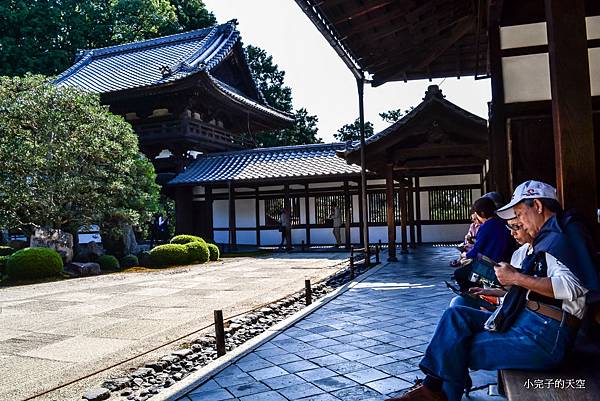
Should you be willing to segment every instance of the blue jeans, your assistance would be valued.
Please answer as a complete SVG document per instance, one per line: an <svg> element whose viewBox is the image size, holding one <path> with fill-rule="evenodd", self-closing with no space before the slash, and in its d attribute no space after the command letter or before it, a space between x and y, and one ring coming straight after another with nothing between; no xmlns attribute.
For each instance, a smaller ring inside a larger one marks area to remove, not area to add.
<svg viewBox="0 0 600 401"><path fill-rule="evenodd" d="M449 307L458 306L464 306L473 308L478 309L480 308L480 303L478 303L475 299L462 296L458 295L457 295L449 302Z"/></svg>
<svg viewBox="0 0 600 401"><path fill-rule="evenodd" d="M560 364L566 352L573 343L576 333L560 322L526 309L520 315L510 329L503 333L487 332L482 326L492 313L464 306L451 306L445 311L440 320L420 366L423 372L443 380L443 389L450 401L461 401L462 395L469 369L495 370L500 369L545 370L553 368Z"/></svg>

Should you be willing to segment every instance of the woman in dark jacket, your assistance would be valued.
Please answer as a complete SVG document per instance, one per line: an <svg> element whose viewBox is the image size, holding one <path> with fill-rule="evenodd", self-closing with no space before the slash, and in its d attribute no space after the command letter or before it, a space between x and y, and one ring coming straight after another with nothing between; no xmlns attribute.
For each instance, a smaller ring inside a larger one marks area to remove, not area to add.
<svg viewBox="0 0 600 401"><path fill-rule="evenodd" d="M505 261L509 261L515 245L510 233L505 226L505 222L495 215L495 206L493 201L485 196L476 200L473 205L473 209L477 219L481 224L477 233L473 248L463 255L467 258L475 259L479 253L497 262Z"/></svg>

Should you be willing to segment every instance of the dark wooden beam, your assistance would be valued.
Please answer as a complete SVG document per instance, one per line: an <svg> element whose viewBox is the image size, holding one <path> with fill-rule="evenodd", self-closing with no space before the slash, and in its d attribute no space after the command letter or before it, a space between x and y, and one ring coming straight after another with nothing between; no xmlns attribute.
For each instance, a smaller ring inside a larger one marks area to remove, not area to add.
<svg viewBox="0 0 600 401"><path fill-rule="evenodd" d="M421 218L421 214L420 191L420 179L417 175L415 178L415 207L416 215L417 243L420 244L422 243L422 235Z"/></svg>
<svg viewBox="0 0 600 401"><path fill-rule="evenodd" d="M193 234L194 231L192 215L193 211L193 201L192 188L177 188L175 192L176 210L176 234Z"/></svg>
<svg viewBox="0 0 600 401"><path fill-rule="evenodd" d="M557 0L545 0L545 5L548 33L553 124L554 132L557 189L561 203L566 208L577 208L587 221L597 221L596 212L597 208L596 177L596 168L588 55L585 16L585 0L572 0L568 2Z"/></svg>
<svg viewBox="0 0 600 401"><path fill-rule="evenodd" d="M388 261L393 262L397 261L396 252L396 225L395 221L394 198L394 175L393 164L389 163L386 168L386 193L387 215L388 237ZM403 186L401 182L401 187Z"/></svg>
<svg viewBox="0 0 600 401"><path fill-rule="evenodd" d="M351 246L351 228L350 226L352 221L351 208L352 198L350 194L349 185L347 179L344 183L344 187L345 219L344 234L345 232L345 245L348 250Z"/></svg>
<svg viewBox="0 0 600 401"><path fill-rule="evenodd" d="M213 203L212 188L209 186L205 186L206 213L206 219L207 223L206 224L208 231L208 240L214 243L214 234L213 211Z"/></svg>
<svg viewBox="0 0 600 401"><path fill-rule="evenodd" d="M415 230L414 207L414 194L412 180L409 184L409 190L407 194L408 196L408 223L409 227L410 247L414 249L416 246Z"/></svg>
<svg viewBox="0 0 600 401"><path fill-rule="evenodd" d="M235 194L235 189L231 181L228 188L229 192L229 204L228 202L229 210L229 244L231 249L237 249L236 220Z"/></svg>
<svg viewBox="0 0 600 401"><path fill-rule="evenodd" d="M490 164L492 187L495 191L500 192L506 200L512 192L510 187L508 157L508 140L506 126L506 119L504 109L504 90L502 70L501 48L500 39L500 24L503 0L491 0L489 8L489 24L488 29L492 98L490 106L490 116L489 120L490 134Z"/></svg>
<svg viewBox="0 0 600 401"><path fill-rule="evenodd" d="M290 203L289 184L284 184L284 207L286 211L288 217L289 223L289 228L285 231L286 239L286 249L290 250L292 247L291 240L292 234L291 236L293 226L292 221L292 209Z"/></svg>
<svg viewBox="0 0 600 401"><path fill-rule="evenodd" d="M407 217L408 213L407 200L405 185L402 183L399 187L399 197L401 212L401 253L404 254L408 253L407 223Z"/></svg>
<svg viewBox="0 0 600 401"><path fill-rule="evenodd" d="M261 245L261 240L260 219L260 206L259 187L256 187L255 192L255 214L256 236L256 243L259 248Z"/></svg>
<svg viewBox="0 0 600 401"><path fill-rule="evenodd" d="M304 195L305 203L305 215L306 235L305 233L306 239L306 243L309 248L311 243L310 230L310 206L309 189L309 185L305 183L305 191Z"/></svg>
<svg viewBox="0 0 600 401"><path fill-rule="evenodd" d="M361 220L363 219L365 214L363 212L363 188L361 184L361 182L360 181L358 186L359 200L358 205L359 203L359 211L360 233L360 240L359 242L361 246L364 246L364 229L365 223ZM368 217L368 212L367 215Z"/></svg>

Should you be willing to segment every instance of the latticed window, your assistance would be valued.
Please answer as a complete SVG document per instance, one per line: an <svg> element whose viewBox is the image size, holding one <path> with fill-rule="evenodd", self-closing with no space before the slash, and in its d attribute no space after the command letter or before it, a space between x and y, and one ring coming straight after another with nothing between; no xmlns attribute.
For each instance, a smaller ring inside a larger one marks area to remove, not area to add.
<svg viewBox="0 0 600 401"><path fill-rule="evenodd" d="M268 226L277 226L279 222L281 211L284 207L284 198L269 198L265 200L265 224ZM290 200L291 215L290 218L292 225L296 225L300 224L300 199L297 197L291 197Z"/></svg>
<svg viewBox="0 0 600 401"><path fill-rule="evenodd" d="M380 192L368 193L369 214L369 223L387 223L387 199L385 190ZM394 214L396 223L400 223L401 216L401 212L399 200L399 193L394 191Z"/></svg>
<svg viewBox="0 0 600 401"><path fill-rule="evenodd" d="M346 212L345 214L346 207L345 196L342 194L338 195L323 195L315 197L315 214L316 218L315 220L317 224L330 224L329 217L333 212L334 208L333 205L336 204L340 211L342 224L346 222ZM352 217L352 204L350 204L350 214Z"/></svg>
<svg viewBox="0 0 600 401"><path fill-rule="evenodd" d="M429 208L430 220L437 221L449 221L470 220L472 201L472 194L471 189L440 189L438 190L431 190L428 192L429 196Z"/></svg>

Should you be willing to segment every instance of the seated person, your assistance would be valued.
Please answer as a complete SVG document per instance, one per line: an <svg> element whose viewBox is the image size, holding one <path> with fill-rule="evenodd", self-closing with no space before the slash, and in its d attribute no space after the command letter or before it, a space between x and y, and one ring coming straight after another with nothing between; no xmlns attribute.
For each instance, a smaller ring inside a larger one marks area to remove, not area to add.
<svg viewBox="0 0 600 401"><path fill-rule="evenodd" d="M457 247L461 253L465 253L472 249L474 245L477 232L480 226L479 222L473 210L470 217L471 219L471 223L462 243ZM457 267L462 265L462 263L465 259L460 258L452 261L450 264L453 267Z"/></svg>
<svg viewBox="0 0 600 401"><path fill-rule="evenodd" d="M527 181L517 187L510 203L497 211L498 215L507 220L516 218L521 226L533 239L533 245L524 258L521 271L507 263L502 262L495 266L496 275L502 285L511 287L505 298L501 308L492 313L462 306L450 307L443 313L419 367L426 375L425 379L403 395L388 401L429 400L460 401L467 380L469 368L489 370L504 369L518 369L541 370L554 368L561 363L567 351L571 348L586 307L586 296L589 291L598 291L600 286L589 249L583 254L573 251L572 242L587 236L583 232L579 235L572 222L562 226L557 214L561 211L554 188L541 182Z"/></svg>
<svg viewBox="0 0 600 401"><path fill-rule="evenodd" d="M506 229L504 221L495 215L496 208L492 200L487 197L483 197L476 200L473 205L473 210L480 225L473 248L463 254L464 257L470 259L476 258L478 254L482 254L495 261L508 259L513 251L514 243L509 233Z"/></svg>
<svg viewBox="0 0 600 401"><path fill-rule="evenodd" d="M508 221L507 227L515 240L520 246L513 254L511 258L510 264L515 267L520 268L523 261L530 250L533 239L522 227L516 218ZM491 303L497 305L500 303L500 298L506 294L505 290L494 288L471 287L468 293L478 296ZM450 301L450 306L457 306L459 305L480 308L481 304L475 300L468 297L458 295Z"/></svg>

